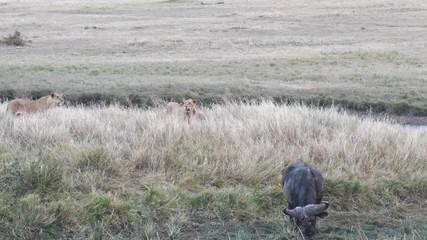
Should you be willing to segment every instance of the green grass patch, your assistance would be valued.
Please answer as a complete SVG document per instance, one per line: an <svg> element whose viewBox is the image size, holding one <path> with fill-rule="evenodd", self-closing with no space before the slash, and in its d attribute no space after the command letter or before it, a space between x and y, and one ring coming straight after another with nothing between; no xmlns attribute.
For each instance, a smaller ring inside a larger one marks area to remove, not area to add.
<svg viewBox="0 0 427 240"><path fill-rule="evenodd" d="M229 60L148 61L141 63L102 62L92 65L74 63L30 65L13 64L0 66L0 85L4 90L0 91L0 98L7 99L18 97L26 97L35 98L41 95L37 92L64 91L70 104L120 104L125 106L152 107L158 102L174 100L179 101L184 98L197 98L204 104L222 103L224 99L235 100L247 100L272 99L276 102L303 102L310 105L325 106L338 105L352 110L382 112L404 115L427 115L427 90L422 77L417 71L410 72L401 70L406 66L409 70L414 67L407 62L417 62L422 61L398 51L356 52L320 54L289 58L268 58ZM365 68L377 64L382 67L376 68ZM341 66L354 65L350 70ZM401 68L395 68L397 63Z"/></svg>
<svg viewBox="0 0 427 240"><path fill-rule="evenodd" d="M41 154L37 156L32 156L24 154L19 154L16 159L9 162L2 162L3 166L0 168L2 181L9 192L19 196L31 193L39 194L42 196L52 193L60 193L63 189L64 185L63 178L64 169L58 161L52 157Z"/></svg>
<svg viewBox="0 0 427 240"><path fill-rule="evenodd" d="M8 211L2 213L2 218L0 230L0 236L4 239L52 239L62 232L60 220L58 217L58 205L54 202L46 202L37 194L29 194L15 200L11 199L7 202L2 202L2 208L8 208Z"/></svg>
<svg viewBox="0 0 427 240"><path fill-rule="evenodd" d="M121 174L121 167L119 162L115 159L116 158L101 148L95 148L95 149L84 152L80 158L77 163L76 170L80 172L86 172L84 171L93 172L99 171L109 176L117 176Z"/></svg>
<svg viewBox="0 0 427 240"><path fill-rule="evenodd" d="M240 186L223 188L212 188L196 191L189 191L177 186L158 186L150 187L141 197L131 196L126 199L106 193L88 194L82 198L64 193L61 200L51 201L35 193L30 193L15 199L8 196L8 191L4 192L0 206L0 213L3 217L3 227L0 232L4 238L20 237L25 238L55 238L66 235L69 230L81 234L83 229L86 235L98 239L109 236L117 238L128 238L152 236L163 238L172 236L209 238L216 235L218 239L242 238L291 239L298 236L281 211L286 206L280 187L252 188ZM387 206L369 200L369 194L374 193L381 196L390 189L382 189L384 182L372 188L344 180L326 180L326 196L331 203L330 215L319 221L319 232L313 239L321 239L327 237L351 239L359 237L364 234L370 238L389 238L407 236L427 236L421 220L427 216L427 212L421 212L413 204ZM354 210L348 205L357 206ZM360 199L365 199L364 206Z"/></svg>

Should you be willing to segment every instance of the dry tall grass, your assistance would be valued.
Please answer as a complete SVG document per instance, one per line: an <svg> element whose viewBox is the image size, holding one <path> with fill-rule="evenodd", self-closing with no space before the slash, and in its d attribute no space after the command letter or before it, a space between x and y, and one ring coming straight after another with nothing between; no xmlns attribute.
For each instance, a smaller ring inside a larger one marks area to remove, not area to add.
<svg viewBox="0 0 427 240"><path fill-rule="evenodd" d="M186 185L203 186L217 181L244 184L270 184L276 182L281 169L290 162L301 158L312 162L322 170L327 177L350 176L370 182L386 177L408 178L423 176L427 168L427 131L410 131L388 121L361 119L333 109L321 110L303 106L279 106L269 102L258 104L240 104L230 103L224 106L216 106L205 110L208 119L200 121L195 120L190 123L178 117L165 115L161 109L144 110L136 109L127 109L116 106L104 108L57 108L45 114L31 115L20 118L4 117L1 121L0 133L2 147L8 151L15 151L22 148L30 152L46 149L55 150L55 154L63 157L65 166L73 164L72 156L84 149L102 149L118 166L129 165L147 172L165 174L167 181ZM71 149L64 151L65 146Z"/></svg>
<svg viewBox="0 0 427 240"><path fill-rule="evenodd" d="M74 149L102 148L120 164L134 164L148 171L166 173L169 181L184 183L195 181L199 186L215 180L231 181L238 183L265 183L274 182L282 167L290 162L300 158L313 162L328 176L336 176L351 175L369 182L382 177L393 177L422 176L427 166L427 131L410 131L390 122L359 118L333 109L322 110L299 105L287 106L279 106L269 102L258 104L240 104L230 103L224 106L216 106L204 110L207 116L206 120L188 122L182 118L165 115L161 109L144 110L136 109L127 109L116 106L104 108L57 108L45 114L31 115L20 118L5 116L1 121L0 135L3 147L9 150L24 148L30 151L44 149L58 149L57 155L64 155L61 146L68 146Z"/></svg>
<svg viewBox="0 0 427 240"><path fill-rule="evenodd" d="M124 108L118 106L85 108L81 107L57 108L44 113L19 117L6 115L0 118L0 183L3 187L2 194L11 194L25 198L61 199L58 194L62 193L87 207L92 207L91 203L84 205L86 196L96 196L94 206L99 207L98 201L104 201L100 196L108 195L107 204L117 216L112 221L121 221L116 227L132 223L123 221L120 211L123 199L137 199L144 196L150 201L160 201L157 186L173 186L195 192L207 189L224 189L227 204L231 204L229 187L252 187L259 189L273 187L273 196L280 196L280 170L289 163L301 158L314 164L323 171L326 179L326 198L333 201L332 209L339 210L357 209L362 205L383 206L398 205L397 197L406 200L404 194L413 199L425 193L417 191L426 189L427 151L427 130L409 130L391 122L359 118L334 109L320 109L297 105L276 105L267 101L257 104L244 104L232 103L203 110L207 120L193 120L189 123L183 118L166 115L160 107L148 110ZM187 205L179 206L182 196L172 189L171 199L181 199L176 202L170 199L161 201L162 207L154 210L157 215L177 213L192 205L201 206L214 195L211 191L195 196ZM86 231L88 222L96 221L103 214L79 219L79 213L62 210L61 224L71 227L82 226L79 231ZM253 206L237 204L239 211L252 215ZM242 191L242 198L250 198L250 192ZM191 216L191 212L184 214L187 224ZM42 222L53 220L48 214ZM373 186L365 193L361 192L367 186ZM28 232L37 227L30 224ZM276 203L278 209L282 208L282 203ZM32 222L39 220L31 219L23 221ZM244 206L251 208L247 212ZM353 184L350 189L346 184Z"/></svg>

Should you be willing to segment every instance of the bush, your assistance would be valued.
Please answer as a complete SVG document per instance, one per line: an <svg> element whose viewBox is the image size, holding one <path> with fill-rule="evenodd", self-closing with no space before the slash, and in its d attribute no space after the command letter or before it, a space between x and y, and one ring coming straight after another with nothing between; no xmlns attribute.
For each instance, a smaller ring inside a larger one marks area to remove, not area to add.
<svg viewBox="0 0 427 240"><path fill-rule="evenodd" d="M8 99L12 99L16 97L17 93L15 90L11 89L4 89L0 90L0 98L1 100Z"/></svg>
<svg viewBox="0 0 427 240"><path fill-rule="evenodd" d="M10 34L6 37L2 37L4 38L1 40L0 39L0 44L3 44L9 46L23 46L27 44L27 43L31 43L31 40L25 40L22 36L21 32L16 30L14 34Z"/></svg>

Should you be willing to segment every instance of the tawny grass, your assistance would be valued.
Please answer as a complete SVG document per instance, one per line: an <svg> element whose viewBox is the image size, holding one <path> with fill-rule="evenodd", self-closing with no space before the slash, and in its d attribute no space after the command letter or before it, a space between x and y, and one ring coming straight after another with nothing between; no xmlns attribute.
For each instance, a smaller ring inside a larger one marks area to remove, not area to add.
<svg viewBox="0 0 427 240"><path fill-rule="evenodd" d="M407 129L386 119L378 120L353 116L336 108L323 109L298 105L277 105L268 101L259 103L229 103L201 109L206 118L187 121L183 116L167 115L161 106L147 110L117 106L99 107L60 107L38 114L16 117L4 114L5 104L1 105L0 128L0 184L3 201L0 210L3 218L0 236L22 239L53 237L97 238L102 235L152 239L166 237L177 239L176 234L192 236L203 232L207 237L221 230L224 238L241 234L250 238L251 233L238 227L246 221L252 230L262 227L275 230L273 235L294 238L295 233L284 225L281 210L285 205L280 186L281 170L288 164L298 159L303 159L317 166L325 176L325 199L331 202L332 215L321 229L326 234L332 234L326 227L348 222L346 213L356 215L362 210L361 219L381 213L394 223L407 216L417 216L408 223L418 229L418 220L427 214L419 209L425 200L427 157L427 129ZM346 227L354 227L352 222L342 227L346 237ZM400 236L397 230L386 236ZM367 220L355 226L362 229ZM228 226L226 230L214 226ZM379 234L375 230L371 236Z"/></svg>
<svg viewBox="0 0 427 240"><path fill-rule="evenodd" d="M183 117L166 115L161 107L145 110L115 106L86 108L82 107L56 108L45 113L19 117L3 116L0 121L1 148L8 151L15 151L22 148L29 152L47 149L62 157L64 165L75 166L73 155L91 149L102 149L111 160L112 164L128 174L136 171L155 176L163 176L162 181L172 182L193 187L222 183L245 184L277 184L281 169L289 163L298 159L304 159L312 163L322 170L326 177L341 177L347 175L368 182L384 177L403 178L422 176L427 168L427 130L409 130L387 120L362 119L340 111L335 108L321 109L297 105L279 105L266 101L261 103L251 104L230 103L202 110L207 119L187 122Z"/></svg>

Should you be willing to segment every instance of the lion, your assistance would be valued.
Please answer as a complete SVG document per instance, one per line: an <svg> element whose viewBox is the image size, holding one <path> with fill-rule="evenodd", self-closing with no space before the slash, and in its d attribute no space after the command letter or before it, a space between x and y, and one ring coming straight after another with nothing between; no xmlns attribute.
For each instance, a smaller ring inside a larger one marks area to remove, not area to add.
<svg viewBox="0 0 427 240"><path fill-rule="evenodd" d="M176 102L170 102L165 106L165 110L167 114L183 114L187 120L188 119L194 118L196 117L200 119L205 119L204 115L198 111L196 109L197 100L191 99L186 99L188 100L183 100L183 104L180 104Z"/></svg>
<svg viewBox="0 0 427 240"><path fill-rule="evenodd" d="M36 100L22 99L15 99L10 101L7 105L6 112L16 116L18 115L35 113L45 111L53 107L58 106L62 106L64 103L64 93L57 93L55 92L48 95L40 98Z"/></svg>

